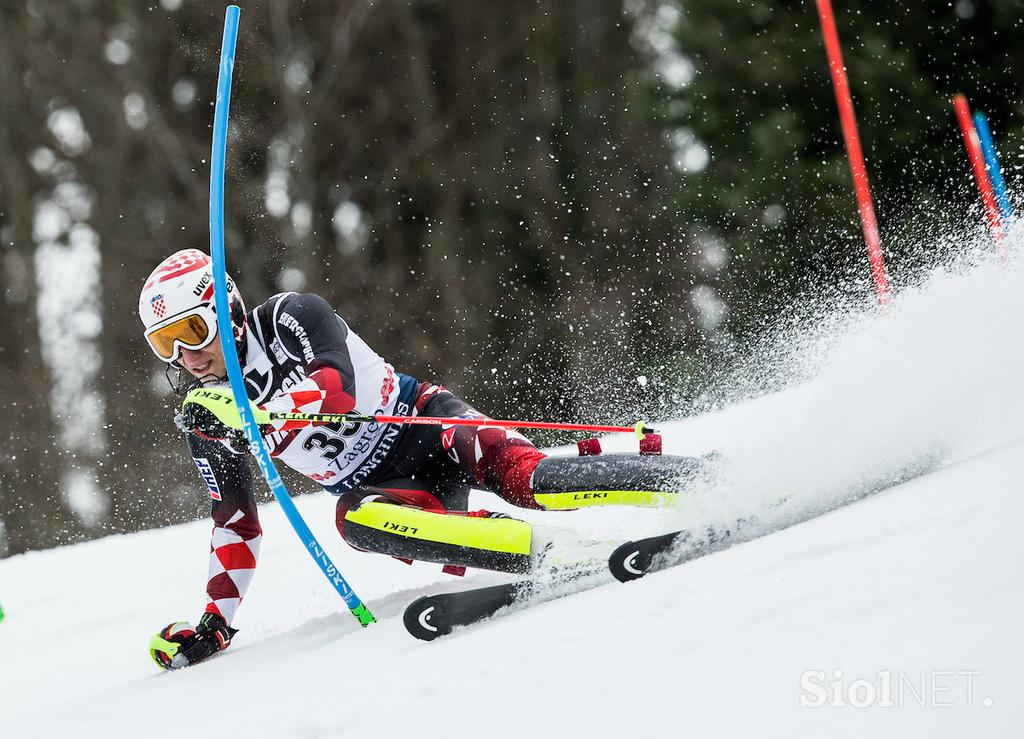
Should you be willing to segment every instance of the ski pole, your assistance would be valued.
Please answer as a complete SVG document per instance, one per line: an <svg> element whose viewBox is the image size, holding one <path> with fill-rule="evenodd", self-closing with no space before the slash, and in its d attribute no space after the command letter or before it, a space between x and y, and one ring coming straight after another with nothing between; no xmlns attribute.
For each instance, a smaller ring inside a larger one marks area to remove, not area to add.
<svg viewBox="0 0 1024 739"><path fill-rule="evenodd" d="M631 426L586 424L537 421L507 420L483 418L411 416L371 415L349 413L333 414L270 411L254 406L250 406L257 425L267 425L275 421L297 421L312 424L365 423L453 426L481 426L507 428L542 429L612 433L635 433L639 438L657 431L641 421ZM234 405L234 398L229 394L213 388L197 388L186 394L183 405L194 404L202 406L214 414L219 421L231 429L242 429L242 421Z"/></svg>

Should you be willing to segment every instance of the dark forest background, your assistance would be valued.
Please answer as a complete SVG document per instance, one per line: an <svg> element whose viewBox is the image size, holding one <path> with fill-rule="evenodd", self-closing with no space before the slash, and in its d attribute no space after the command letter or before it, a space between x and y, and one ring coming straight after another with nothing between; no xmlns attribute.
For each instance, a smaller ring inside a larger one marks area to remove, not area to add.
<svg viewBox="0 0 1024 739"><path fill-rule="evenodd" d="M476 0L268 0L243 3L229 142L226 212L228 263L251 307L282 288L319 292L375 348L404 373L440 381L492 415L617 422L684 414L718 368L804 294L828 286L869 298L866 261L813 1ZM194 518L205 513L205 495L172 420L175 401L141 335L136 305L143 279L164 255L191 245L208 250L208 161L223 5L207 1L11 0L0 4L0 264L4 315L0 337L0 555ZM949 100L959 90L989 114L1011 185L1017 180L1024 137L1020 122L1024 1L897 2L835 1L890 270L897 280L910 273L949 225L982 222ZM88 295L59 315L57 339L42 316L51 296L80 281ZM92 265L72 273L55 268L66 254L94 254ZM76 422L88 428L85 440L62 432ZM75 410L82 394L94 399L90 412Z"/></svg>

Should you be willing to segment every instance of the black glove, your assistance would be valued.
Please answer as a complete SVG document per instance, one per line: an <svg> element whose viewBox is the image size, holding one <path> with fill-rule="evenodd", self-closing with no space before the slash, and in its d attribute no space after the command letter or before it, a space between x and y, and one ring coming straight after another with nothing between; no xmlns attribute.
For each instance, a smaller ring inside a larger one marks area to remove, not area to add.
<svg viewBox="0 0 1024 739"><path fill-rule="evenodd" d="M194 433L204 438L221 441L226 441L234 453L243 454L248 451L248 442L243 431L236 429L231 429L224 424L208 409L194 403L186 403L182 409L175 417L175 424L186 433Z"/></svg>
<svg viewBox="0 0 1024 739"><path fill-rule="evenodd" d="M228 647L237 630L227 625L223 618L213 613L205 613L196 627L195 633L181 640L181 645L171 661L169 669L178 669L193 665Z"/></svg>

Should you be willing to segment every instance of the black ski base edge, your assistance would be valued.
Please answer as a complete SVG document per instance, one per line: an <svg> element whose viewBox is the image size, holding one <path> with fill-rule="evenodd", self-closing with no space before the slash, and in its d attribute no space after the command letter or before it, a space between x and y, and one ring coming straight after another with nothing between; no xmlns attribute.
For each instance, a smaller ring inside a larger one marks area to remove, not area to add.
<svg viewBox="0 0 1024 739"><path fill-rule="evenodd" d="M535 573L530 577L503 584L422 597L411 603L405 610L403 617L404 625L411 635L422 640L430 641L450 633L457 627L468 626L494 616L504 609L512 610L553 600L577 592L595 587L608 581L607 570L604 561L594 561L588 565L552 568Z"/></svg>
<svg viewBox="0 0 1024 739"><path fill-rule="evenodd" d="M503 608L510 606L527 597L532 589L531 581L516 581L510 583L443 594L432 595L419 598L406 608L403 617L404 625L411 635L419 639L429 641L448 634L456 627L469 625L490 617Z"/></svg>
<svg viewBox="0 0 1024 739"><path fill-rule="evenodd" d="M641 578L647 574L679 565L721 550L727 549L743 540L739 534L747 529L750 521L745 519L740 519L730 526L708 526L703 530L682 530L625 543L615 549L608 561L609 570L616 579L624 583Z"/></svg>
<svg viewBox="0 0 1024 739"><path fill-rule="evenodd" d="M642 577L649 572L653 571L656 559L672 551L680 541L688 533L680 531L653 537L627 542L616 548L609 558L609 568L613 576L620 582L628 582Z"/></svg>

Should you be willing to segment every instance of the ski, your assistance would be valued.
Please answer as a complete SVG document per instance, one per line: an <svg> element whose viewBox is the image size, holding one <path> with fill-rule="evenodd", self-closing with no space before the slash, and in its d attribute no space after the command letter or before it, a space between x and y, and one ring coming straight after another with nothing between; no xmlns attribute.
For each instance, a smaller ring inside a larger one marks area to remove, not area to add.
<svg viewBox="0 0 1024 739"><path fill-rule="evenodd" d="M629 542L618 546L607 560L581 567L551 568L534 576L507 583L421 597L410 604L404 611L403 622L408 632L418 639L430 641L449 634L456 628L472 625L501 613L545 602L608 582L608 571L621 582L637 579L645 574L679 564L733 545L732 537L741 522L736 526L725 528L707 527L703 534L683 530Z"/></svg>
<svg viewBox="0 0 1024 739"><path fill-rule="evenodd" d="M743 540L739 535L742 530L749 537L749 526L754 519L737 519L729 526L707 526L700 529L681 530L628 542L617 546L607 559L602 555L585 563L549 567L531 576L507 583L421 597L413 602L405 610L403 620L405 627L412 636L427 642L449 634L456 628L471 625L501 613L545 602L607 583L609 571L621 583L640 578L649 573L675 566L729 547Z"/></svg>

